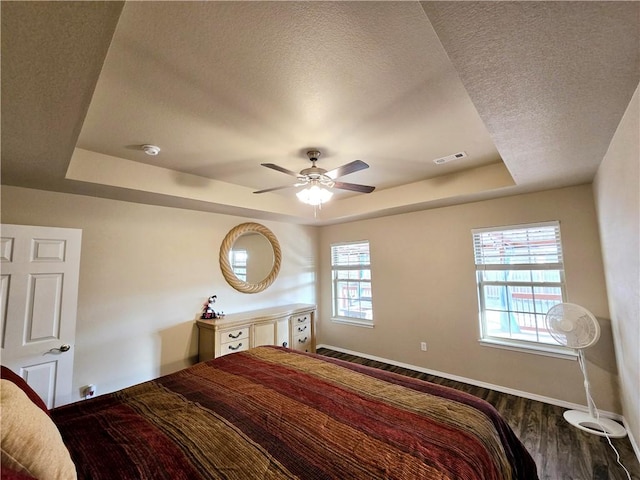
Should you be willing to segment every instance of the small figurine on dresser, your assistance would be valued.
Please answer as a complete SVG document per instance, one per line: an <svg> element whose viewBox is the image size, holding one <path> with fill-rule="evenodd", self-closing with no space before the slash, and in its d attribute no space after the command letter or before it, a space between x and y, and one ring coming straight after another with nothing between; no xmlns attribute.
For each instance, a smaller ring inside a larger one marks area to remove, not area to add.
<svg viewBox="0 0 640 480"><path fill-rule="evenodd" d="M212 319L219 318L214 309L213 306L216 301L217 297L216 295L213 295L208 298L208 301L204 303L203 310L201 317L201 319Z"/></svg>
<svg viewBox="0 0 640 480"><path fill-rule="evenodd" d="M208 299L204 304L203 308L203 312L200 319L211 319L222 318L226 315L221 311L216 313L213 306L217 299L217 295L211 295Z"/></svg>

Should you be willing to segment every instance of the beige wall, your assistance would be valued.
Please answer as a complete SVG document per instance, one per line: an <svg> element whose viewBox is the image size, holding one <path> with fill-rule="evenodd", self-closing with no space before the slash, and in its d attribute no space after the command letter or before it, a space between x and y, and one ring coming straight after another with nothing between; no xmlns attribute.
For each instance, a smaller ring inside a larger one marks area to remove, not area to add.
<svg viewBox="0 0 640 480"><path fill-rule="evenodd" d="M602 325L607 326L608 308L594 203L590 185L575 187L337 225L322 228L320 242L320 308L319 343L330 345L556 399L587 405L582 376L576 361L505 350L481 345L478 341L478 308L471 228L559 220L564 250L568 301L583 305L605 320ZM331 322L330 259L330 243L361 240L370 240L372 263L373 299L375 327L371 329ZM617 379L611 335L606 331L603 340L587 355L594 397L598 406L603 410L620 412L617 396ZM428 342L428 352L420 352L420 341Z"/></svg>
<svg viewBox="0 0 640 480"><path fill-rule="evenodd" d="M279 278L263 293L241 294L226 284L218 265L218 252L225 235L233 226L250 220L245 218L138 204L81 196L2 186L2 223L9 223L78 228L83 230L74 372L74 398L79 398L79 387L89 383L97 383L98 393L105 393L179 369L197 359L197 333L194 320L201 312L203 303L212 294L218 295L216 309L229 313L290 303L316 303L315 273L316 269L317 233L315 228L272 222L259 221L273 231L281 244L283 255Z"/></svg>
<svg viewBox="0 0 640 480"><path fill-rule="evenodd" d="M622 409L630 431L636 442L640 441L640 166L640 98L637 90L618 128L594 181L594 193L598 214L610 308L620 376Z"/></svg>
<svg viewBox="0 0 640 480"><path fill-rule="evenodd" d="M315 303L320 298L319 342L552 398L585 404L581 375L575 361L492 348L478 344L477 303L471 235L471 228L560 219L565 253L568 300L585 306L603 320L604 334L599 344L588 352L589 368L596 403L604 410L619 412L614 354L607 319L609 315L592 190L588 185L332 226L317 228L261 221L277 235L284 253L281 274L267 292L251 295L238 293L225 283L217 264L218 248L227 232L246 218L159 207L11 187L2 188L2 222L83 228L83 241L74 380L75 387L96 382L101 394L184 367L196 359L197 337L193 322L208 295L218 294L217 309L227 313L293 302ZM329 244L334 242L370 239L373 263L375 327L370 329L332 323L330 317ZM316 271L320 272L320 292L316 297ZM428 352L420 352L419 341L428 342Z"/></svg>

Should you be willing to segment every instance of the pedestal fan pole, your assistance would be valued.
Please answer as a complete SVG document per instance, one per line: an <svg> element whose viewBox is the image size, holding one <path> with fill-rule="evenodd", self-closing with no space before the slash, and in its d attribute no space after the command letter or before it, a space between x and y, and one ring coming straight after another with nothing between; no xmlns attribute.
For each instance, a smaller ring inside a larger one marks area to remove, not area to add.
<svg viewBox="0 0 640 480"><path fill-rule="evenodd" d="M594 402L591 395L590 390L590 384L589 382L583 349L578 349L579 362L581 370L583 374L584 380L584 384L587 401L588 410L590 418L596 418L596 412Z"/></svg>

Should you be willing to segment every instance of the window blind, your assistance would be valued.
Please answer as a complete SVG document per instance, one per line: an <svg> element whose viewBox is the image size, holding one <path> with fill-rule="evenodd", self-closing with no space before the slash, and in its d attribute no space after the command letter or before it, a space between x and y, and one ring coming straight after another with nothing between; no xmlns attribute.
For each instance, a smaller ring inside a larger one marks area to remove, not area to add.
<svg viewBox="0 0 640 480"><path fill-rule="evenodd" d="M333 245L331 249L332 256L331 261L332 266L337 267L349 267L351 266L366 267L370 266L369 242L358 242L356 243L349 243Z"/></svg>
<svg viewBox="0 0 640 480"><path fill-rule="evenodd" d="M474 246L475 263L478 268L485 266L512 265L530 265L551 264L558 265L563 263L559 221L554 221L511 228L505 230L504 227L479 229L472 230Z"/></svg>

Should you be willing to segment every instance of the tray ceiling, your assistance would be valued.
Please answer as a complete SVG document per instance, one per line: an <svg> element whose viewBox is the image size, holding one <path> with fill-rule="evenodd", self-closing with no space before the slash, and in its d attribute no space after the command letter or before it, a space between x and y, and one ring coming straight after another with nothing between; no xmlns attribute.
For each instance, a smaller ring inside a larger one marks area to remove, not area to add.
<svg viewBox="0 0 640 480"><path fill-rule="evenodd" d="M2 183L299 223L324 224L590 182L639 81L640 3L624 2L335 2L2 2ZM312 148L324 152L318 165L328 170L359 158L371 166L340 180L377 186L372 194L339 193L314 216L313 208L296 201L294 188L255 196L252 191L290 184L292 178L259 165L268 161L297 172L310 165L304 152ZM463 151L468 157L438 166L434 159ZM162 147L159 156L146 156L140 147L149 143Z"/></svg>

